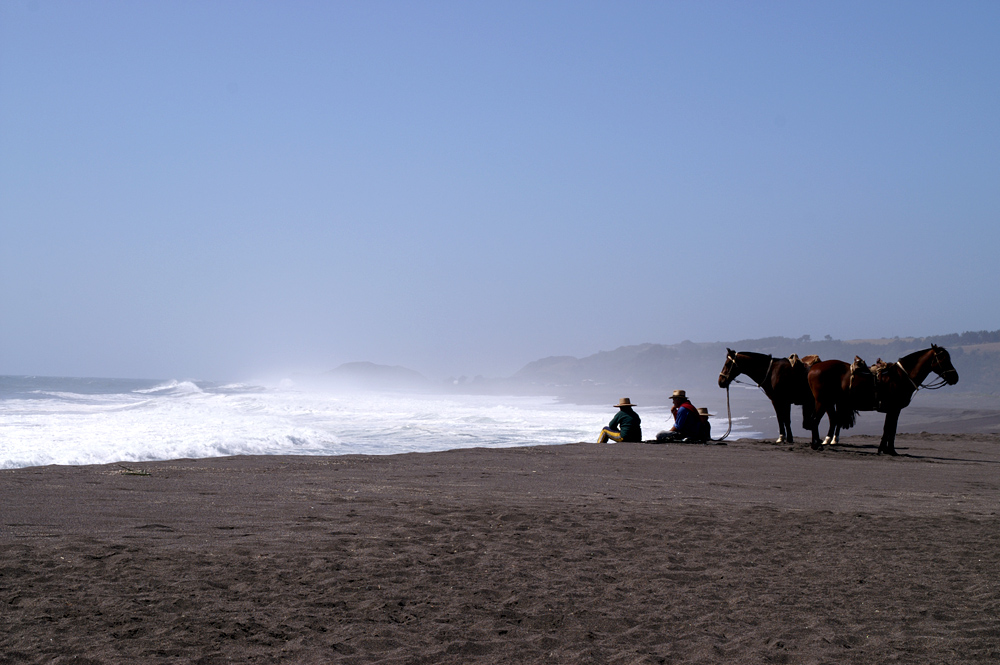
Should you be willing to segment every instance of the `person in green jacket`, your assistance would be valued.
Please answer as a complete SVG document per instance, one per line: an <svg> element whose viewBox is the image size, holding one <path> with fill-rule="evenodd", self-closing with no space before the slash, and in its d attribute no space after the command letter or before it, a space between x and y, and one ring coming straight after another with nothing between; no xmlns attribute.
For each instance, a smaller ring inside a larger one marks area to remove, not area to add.
<svg viewBox="0 0 1000 665"><path fill-rule="evenodd" d="M608 426L602 430L597 442L604 443L610 440L618 442L642 442L641 417L633 410L634 406L626 396L616 405L620 411L613 417Z"/></svg>

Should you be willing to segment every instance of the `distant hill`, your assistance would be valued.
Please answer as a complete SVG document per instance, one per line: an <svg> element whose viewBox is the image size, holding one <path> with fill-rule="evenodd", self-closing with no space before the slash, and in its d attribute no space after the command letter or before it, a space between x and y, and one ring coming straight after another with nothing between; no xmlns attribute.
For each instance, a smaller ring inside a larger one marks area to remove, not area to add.
<svg viewBox="0 0 1000 665"><path fill-rule="evenodd" d="M413 370L399 366L388 366L367 362L352 362L343 364L336 368L325 373L323 377L339 387L352 388L358 388L368 390L427 390L430 386L429 380L421 374Z"/></svg>
<svg viewBox="0 0 1000 665"><path fill-rule="evenodd" d="M1000 330L971 332L920 338L900 338L844 341L831 339L813 340L808 336L798 338L774 337L727 342L697 343L686 341L674 345L650 344L626 346L580 358L558 355L529 363L507 380L511 385L535 392L546 392L571 399L587 401L590 395L606 399L606 395L656 393L679 388L703 391L718 390L717 379L725 361L727 348L770 354L776 357L786 357L792 353L818 355L823 359L853 360L855 354L871 364L878 358L894 361L914 351L929 347L932 343L946 347L960 376L960 383L952 390L1000 395Z"/></svg>
<svg viewBox="0 0 1000 665"><path fill-rule="evenodd" d="M553 356L530 362L512 376L504 378L464 377L434 383L418 372L404 367L380 365L369 362L346 363L322 375L325 384L349 389L499 394L531 394L553 396L580 403L601 403L624 396L643 399L647 403L661 403L670 390L681 388L703 395L719 397L718 376L724 365L727 348L769 354L778 357L815 354L824 359L853 360L855 354L871 364L878 358L891 361L934 344L946 347L960 376L959 384L946 390L949 395L960 392L1000 396L1000 330L922 337L849 340L773 337L725 342L683 342L668 345L652 343L626 346L580 358L569 356Z"/></svg>

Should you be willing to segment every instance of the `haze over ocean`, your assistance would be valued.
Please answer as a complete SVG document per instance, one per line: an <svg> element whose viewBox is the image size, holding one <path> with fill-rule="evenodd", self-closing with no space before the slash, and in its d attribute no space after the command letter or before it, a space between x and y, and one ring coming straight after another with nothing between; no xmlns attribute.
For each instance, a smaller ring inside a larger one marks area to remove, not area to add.
<svg viewBox="0 0 1000 665"><path fill-rule="evenodd" d="M560 404L551 398L480 395L430 395L359 391L346 394L286 382L277 386L57 378L0 377L0 469L57 464L96 464L241 455L329 455L425 452L476 447L490 448L592 441L615 409L607 406ZM668 407L645 407L642 412L651 437L670 422ZM742 417L734 420L734 436L753 435Z"/></svg>
<svg viewBox="0 0 1000 665"><path fill-rule="evenodd" d="M692 3L198 3L194 2L90 3L27 0L0 3L0 375L197 379L228 383L322 371L356 360L411 367L436 380L451 375L508 376L529 361L551 355L582 356L628 344L830 335L841 340L999 329L997 301L1000 192L1000 5L994 2Z"/></svg>

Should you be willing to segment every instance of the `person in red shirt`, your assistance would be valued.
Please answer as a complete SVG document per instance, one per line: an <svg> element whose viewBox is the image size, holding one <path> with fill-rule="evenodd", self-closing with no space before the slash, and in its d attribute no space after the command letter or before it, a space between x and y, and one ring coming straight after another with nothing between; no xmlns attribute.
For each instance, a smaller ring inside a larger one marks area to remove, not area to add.
<svg viewBox="0 0 1000 665"><path fill-rule="evenodd" d="M687 441L703 441L702 419L698 412L686 395L685 390L673 390L672 398L673 404L671 412L674 417L674 424L669 430L659 432L656 437L656 442Z"/></svg>

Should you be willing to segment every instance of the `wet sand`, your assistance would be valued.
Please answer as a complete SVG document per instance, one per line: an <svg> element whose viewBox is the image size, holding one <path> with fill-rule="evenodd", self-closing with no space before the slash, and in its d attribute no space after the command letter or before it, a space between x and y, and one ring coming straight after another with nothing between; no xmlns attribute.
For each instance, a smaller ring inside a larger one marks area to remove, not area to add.
<svg viewBox="0 0 1000 665"><path fill-rule="evenodd" d="M326 663L769 663L995 663L1000 656L1000 434L906 434L896 440L901 458L876 457L877 437L853 436L823 452L762 441L736 441L727 446L587 444L372 457L247 457L79 467L47 467L0 471L0 663Z"/></svg>

